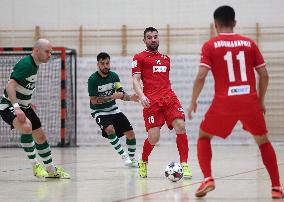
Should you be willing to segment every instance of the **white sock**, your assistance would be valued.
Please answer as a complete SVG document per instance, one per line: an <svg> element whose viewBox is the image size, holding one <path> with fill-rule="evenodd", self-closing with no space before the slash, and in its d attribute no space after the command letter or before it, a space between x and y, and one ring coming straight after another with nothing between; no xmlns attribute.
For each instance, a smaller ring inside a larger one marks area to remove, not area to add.
<svg viewBox="0 0 284 202"><path fill-rule="evenodd" d="M50 172L54 172L56 169L56 167L52 164L47 166L46 167L46 171L50 173Z"/></svg>

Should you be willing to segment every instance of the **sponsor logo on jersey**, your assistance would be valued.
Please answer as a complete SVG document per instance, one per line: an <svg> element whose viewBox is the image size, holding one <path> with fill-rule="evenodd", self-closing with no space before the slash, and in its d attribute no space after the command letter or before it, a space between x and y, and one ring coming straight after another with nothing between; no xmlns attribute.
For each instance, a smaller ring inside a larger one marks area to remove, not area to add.
<svg viewBox="0 0 284 202"><path fill-rule="evenodd" d="M229 87L228 92L228 96L241 95L249 94L250 92L250 86L248 85L244 85L240 86L233 86Z"/></svg>
<svg viewBox="0 0 284 202"><path fill-rule="evenodd" d="M167 71L167 67L165 66L153 66L153 70L154 74L156 72L166 72Z"/></svg>
<svg viewBox="0 0 284 202"><path fill-rule="evenodd" d="M182 107L180 107L176 109L183 114L184 114L184 111Z"/></svg>
<svg viewBox="0 0 284 202"><path fill-rule="evenodd" d="M26 86L27 89L34 89L35 87L35 83L28 83Z"/></svg>
<svg viewBox="0 0 284 202"><path fill-rule="evenodd" d="M27 81L32 82L36 82L37 80L37 74L36 74L34 75L33 75L29 77L26 78Z"/></svg>
<svg viewBox="0 0 284 202"><path fill-rule="evenodd" d="M100 93L114 89L114 83L109 83L104 85L98 86L98 92Z"/></svg>
<svg viewBox="0 0 284 202"><path fill-rule="evenodd" d="M157 65L161 65L161 60L156 60Z"/></svg>

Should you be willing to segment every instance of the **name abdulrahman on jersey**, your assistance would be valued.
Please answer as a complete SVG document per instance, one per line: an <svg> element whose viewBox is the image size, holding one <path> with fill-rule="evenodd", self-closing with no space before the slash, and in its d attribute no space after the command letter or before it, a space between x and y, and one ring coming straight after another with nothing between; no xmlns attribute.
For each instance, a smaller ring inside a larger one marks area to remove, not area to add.
<svg viewBox="0 0 284 202"><path fill-rule="evenodd" d="M227 47L239 47L243 46L247 47L251 47L251 43L250 41L240 40L228 41L221 40L214 42L214 48Z"/></svg>

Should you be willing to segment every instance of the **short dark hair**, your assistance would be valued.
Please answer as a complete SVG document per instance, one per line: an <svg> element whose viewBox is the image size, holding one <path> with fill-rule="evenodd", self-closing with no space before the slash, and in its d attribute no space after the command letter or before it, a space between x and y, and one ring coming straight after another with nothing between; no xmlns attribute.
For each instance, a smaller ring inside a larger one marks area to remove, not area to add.
<svg viewBox="0 0 284 202"><path fill-rule="evenodd" d="M214 16L214 20L215 20L222 25L227 27L232 25L233 22L235 22L235 12L233 8L229 6L225 5L223 6L221 6L216 9L213 16Z"/></svg>
<svg viewBox="0 0 284 202"><path fill-rule="evenodd" d="M101 59L104 60L105 59L109 59L110 61L110 55L108 53L104 52L100 52L97 56L97 61L98 63Z"/></svg>
<svg viewBox="0 0 284 202"><path fill-rule="evenodd" d="M147 27L144 31L144 40L146 36L147 31L148 32L152 32L156 31L158 34L158 30L156 28L152 27Z"/></svg>

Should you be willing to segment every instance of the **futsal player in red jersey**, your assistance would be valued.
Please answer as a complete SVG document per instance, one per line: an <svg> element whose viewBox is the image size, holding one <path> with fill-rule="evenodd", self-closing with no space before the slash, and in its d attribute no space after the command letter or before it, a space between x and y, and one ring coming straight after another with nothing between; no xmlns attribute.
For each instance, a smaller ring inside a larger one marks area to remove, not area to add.
<svg viewBox="0 0 284 202"><path fill-rule="evenodd" d="M234 9L229 6L221 6L215 10L214 15L215 27L218 33L218 36L210 40L203 45L201 53L201 58L199 70L193 87L192 98L188 111L189 118L192 119L192 112L195 112L197 108L197 99L203 87L207 73L211 70L215 83L215 95L213 101L200 126L200 130L197 149L199 164L204 176L204 180L195 193L196 197L203 197L210 191L215 189L214 179L211 172L211 160L212 156L211 145L211 137L218 136L224 139L229 136L238 120L242 123L243 129L251 133L259 147L263 162L270 176L272 184L272 198L283 198L283 191L280 184L278 166L275 151L267 136L268 133L264 117L265 109L264 101L269 79L264 60L255 42L246 37L236 34L233 30L236 24ZM255 71L259 75L258 93L256 89Z"/></svg>
<svg viewBox="0 0 284 202"><path fill-rule="evenodd" d="M188 140L185 127L185 117L183 109L177 97L171 87L171 83L169 78L170 66L170 59L169 57L158 52L159 42L158 31L152 27L147 27L144 32L144 38L143 40L147 49L139 53L134 56L132 64L133 86L135 91L139 97L141 103L143 107L143 113L146 130L148 133L148 137L144 142L141 160L139 162L139 175L145 179L147 176L147 170L148 158L155 145L156 145L160 138L160 128L166 123L169 129L175 129L176 134L176 142L180 157L180 162L183 168L184 177L191 178L192 174L187 163L188 157Z"/></svg>

